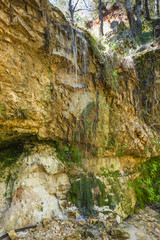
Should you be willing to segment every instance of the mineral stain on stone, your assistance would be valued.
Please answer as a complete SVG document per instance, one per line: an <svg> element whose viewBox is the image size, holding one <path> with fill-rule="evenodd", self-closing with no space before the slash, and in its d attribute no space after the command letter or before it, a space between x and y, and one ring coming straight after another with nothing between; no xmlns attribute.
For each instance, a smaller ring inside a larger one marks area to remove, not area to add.
<svg viewBox="0 0 160 240"><path fill-rule="evenodd" d="M93 208L95 203L97 203L99 207L106 205L105 199L106 197L105 190L105 186L101 181L100 179L96 178L93 176L89 177L85 177L73 183L70 190L67 195L68 196L68 200L72 202L74 204L84 213L89 214L93 212Z"/></svg>

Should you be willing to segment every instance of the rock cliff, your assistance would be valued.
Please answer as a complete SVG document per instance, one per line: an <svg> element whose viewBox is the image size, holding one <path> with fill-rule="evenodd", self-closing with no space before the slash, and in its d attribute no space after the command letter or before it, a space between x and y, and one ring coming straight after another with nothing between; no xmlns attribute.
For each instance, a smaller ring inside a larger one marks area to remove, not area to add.
<svg viewBox="0 0 160 240"><path fill-rule="evenodd" d="M0 54L1 58L0 67L0 150L0 169L1 173L0 186L1 191L0 200L0 211L2 231L25 226L56 214L65 218L69 200L81 207L99 205L99 212L106 205L113 209L122 219L132 213L136 202L133 190L127 183L130 179L135 178L136 173L131 175L130 171L135 165L159 154L159 116L160 50L158 42L151 45L149 50L138 53L134 56L121 59L117 56L112 56L100 53L95 42L87 32L77 29L66 21L62 13L57 9L49 4L47 0L21 0L11 1L1 0L0 5ZM83 200L79 205L73 198L74 193L79 202L79 197ZM86 192L86 186L90 195L84 197L83 192ZM82 195L78 195L77 191L81 191L82 186Z"/></svg>

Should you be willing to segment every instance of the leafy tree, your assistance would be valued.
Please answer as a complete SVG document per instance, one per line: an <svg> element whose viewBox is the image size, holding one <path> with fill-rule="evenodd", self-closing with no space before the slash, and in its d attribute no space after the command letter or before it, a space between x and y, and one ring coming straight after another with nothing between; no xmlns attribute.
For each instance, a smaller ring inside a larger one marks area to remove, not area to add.
<svg viewBox="0 0 160 240"><path fill-rule="evenodd" d="M134 16L134 13L132 9L130 0L125 0L125 8L127 13L128 21L129 19L130 28L134 36L135 37L139 37L137 38L141 37L142 33L142 29L141 16L141 0L136 0L135 9L135 14ZM135 16L136 15L136 18L135 20Z"/></svg>

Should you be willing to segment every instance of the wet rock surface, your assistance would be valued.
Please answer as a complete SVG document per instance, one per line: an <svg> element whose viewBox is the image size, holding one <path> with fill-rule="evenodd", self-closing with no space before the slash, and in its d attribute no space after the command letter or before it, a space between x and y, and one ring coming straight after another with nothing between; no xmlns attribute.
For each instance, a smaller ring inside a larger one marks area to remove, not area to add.
<svg viewBox="0 0 160 240"><path fill-rule="evenodd" d="M90 194L90 201L92 205L97 205L96 197L101 197L98 206L109 205L123 219L132 214L136 202L133 190L128 185L130 171L135 165L159 154L159 134L160 64L159 60L160 52L159 44L148 51L144 51L133 59L126 58L121 62L120 58L115 59L108 55L102 56L91 36L68 23L60 11L50 6L47 0L18 0L12 1L0 0L0 54L1 58L0 69L0 168L0 218L0 226L7 232L14 229L34 224L52 216L52 211L59 216L67 204L67 192L72 184L84 187L83 195L88 207L88 199L86 193ZM90 239L94 237L98 239L108 237L104 228L100 229L99 225L90 223L91 226L83 221L69 225L70 219L63 225L61 220L52 221L54 226L50 226L50 222L44 221L42 229L39 225L37 231L27 233L26 239L65 239L66 236L71 239L77 238ZM48 147L44 149L40 147L30 154L30 145L37 146L38 141L49 141L56 142L58 152L52 153ZM112 233L112 238L118 234L121 238L128 235L116 229ZM122 22L117 31L127 32ZM75 231L77 235L78 228L82 229L78 236L71 236ZM90 173L95 176L94 184L91 184L93 179L89 177ZM127 33L124 37L128 41ZM61 229L61 225L67 226Z"/></svg>
<svg viewBox="0 0 160 240"><path fill-rule="evenodd" d="M144 208L146 209L140 211L132 216L127 218L124 222L118 225L115 219L109 220L105 220L101 218L96 218L89 217L86 221L81 218L79 220L72 218L64 219L60 219L56 217L52 217L52 219L45 219L34 228L26 231L17 233L17 239L22 240L22 239L27 240L37 239L56 240L79 240L83 239L87 240L98 239L108 240L110 239L117 240L115 239L121 240L125 239L138 240L160 240L160 213L154 210L149 207Z"/></svg>
<svg viewBox="0 0 160 240"><path fill-rule="evenodd" d="M152 209L150 207L146 207L144 210L140 210L138 214L134 214L121 224L120 227L121 228L126 231L130 234L130 239L135 240L159 240L160 238L160 214L159 212Z"/></svg>

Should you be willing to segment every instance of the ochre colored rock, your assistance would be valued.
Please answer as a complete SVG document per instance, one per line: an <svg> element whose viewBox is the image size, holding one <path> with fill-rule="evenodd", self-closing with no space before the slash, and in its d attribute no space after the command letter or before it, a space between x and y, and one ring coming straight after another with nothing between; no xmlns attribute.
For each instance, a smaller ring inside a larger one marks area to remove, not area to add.
<svg viewBox="0 0 160 240"><path fill-rule="evenodd" d="M49 4L47 0L16 0L11 2L0 0L0 54L1 58L0 67L0 159L0 214L2 231L8 231L19 227L23 227L53 216L59 216L64 217L67 204L67 194L72 182L83 176L90 174L97 176L106 186L106 196L101 200L107 204L123 219L133 213L136 200L133 190L128 185L130 171L138 163L142 162L151 157L157 156L159 148L159 138L158 127L160 123L160 106L159 102L160 96L160 73L159 62L160 52L159 45L155 43L150 49L137 54L133 58L129 56L120 61L117 56L102 56L98 50L96 44L88 33L78 30L68 23L61 12ZM98 188L93 188L94 205L98 204L96 198L99 194ZM104 211L99 208L99 212L103 215ZM115 178L113 173L118 173ZM7 200L11 198L11 203Z"/></svg>
<svg viewBox="0 0 160 240"><path fill-rule="evenodd" d="M11 240L15 240L19 238L18 237L15 231L13 230L12 230L8 232L8 234Z"/></svg>

